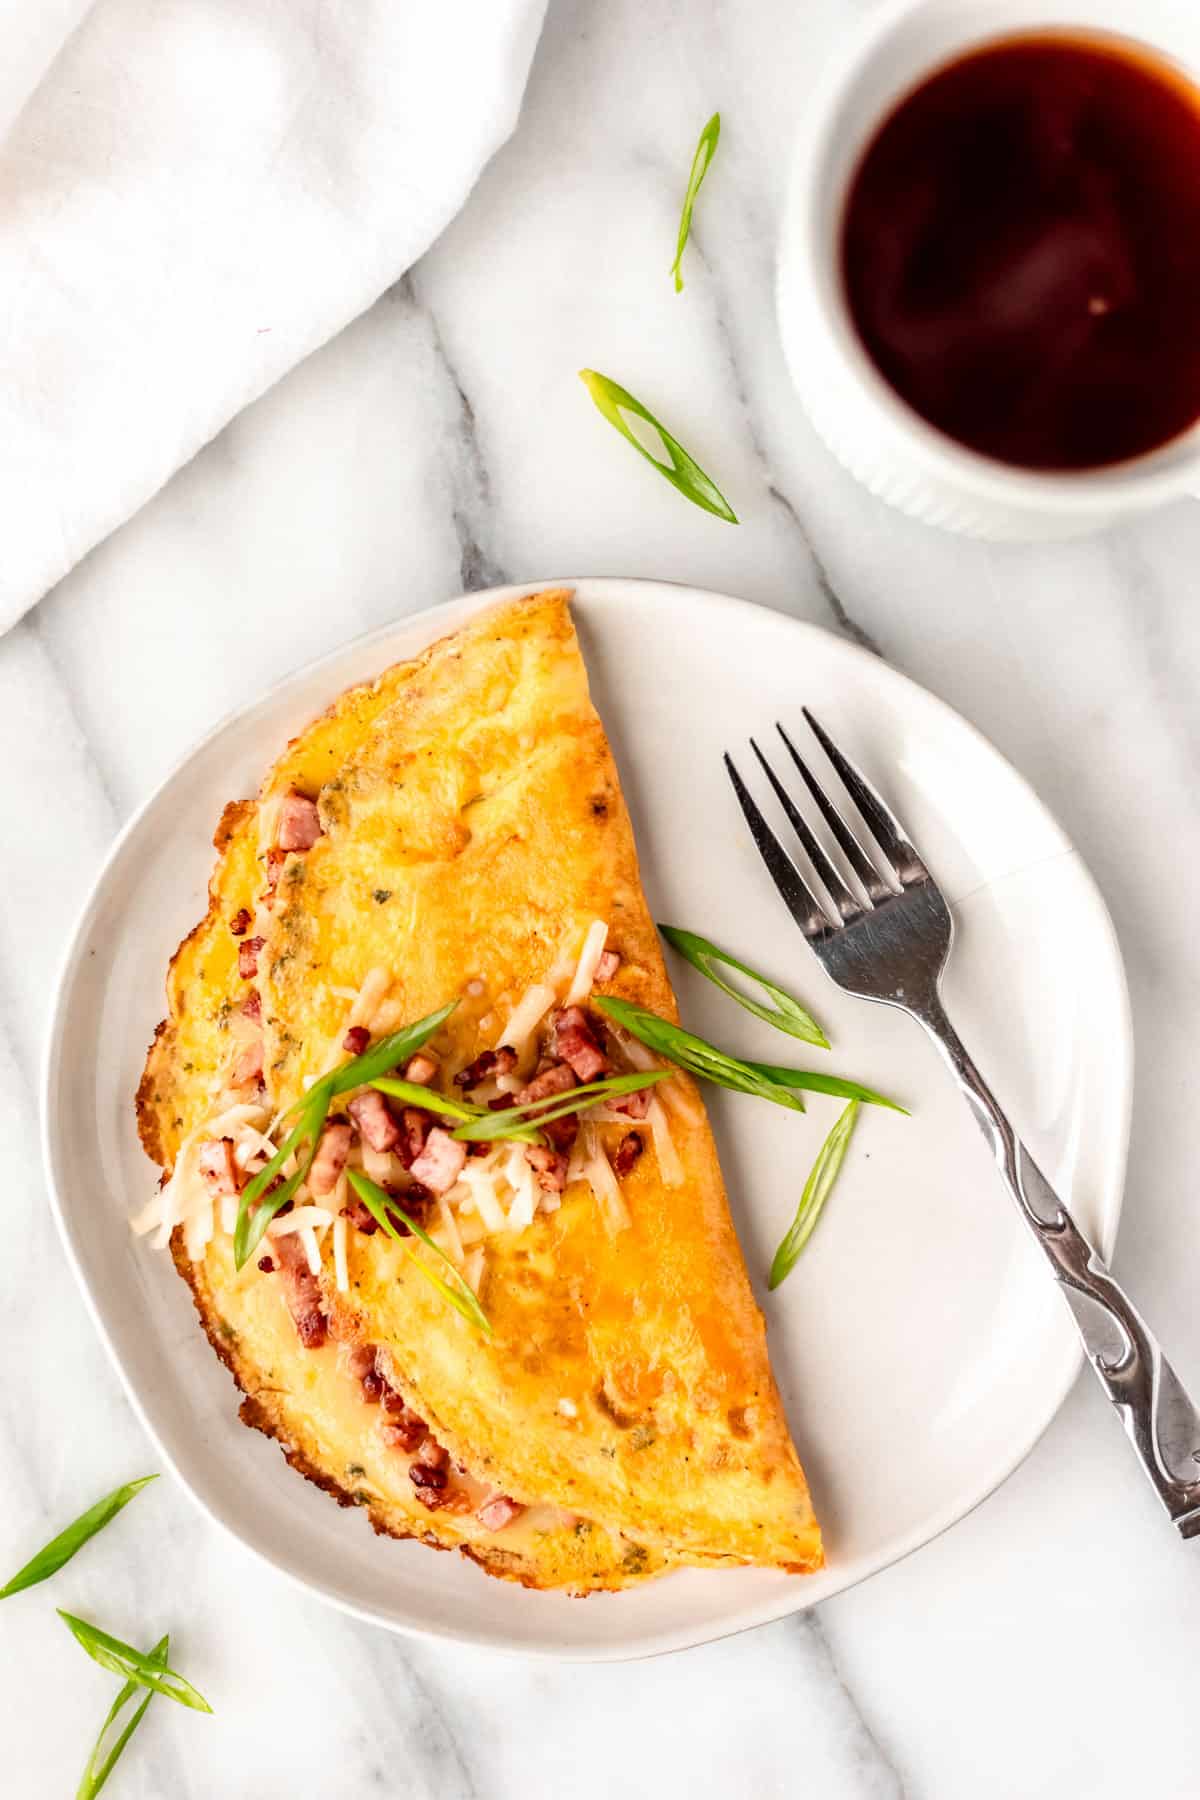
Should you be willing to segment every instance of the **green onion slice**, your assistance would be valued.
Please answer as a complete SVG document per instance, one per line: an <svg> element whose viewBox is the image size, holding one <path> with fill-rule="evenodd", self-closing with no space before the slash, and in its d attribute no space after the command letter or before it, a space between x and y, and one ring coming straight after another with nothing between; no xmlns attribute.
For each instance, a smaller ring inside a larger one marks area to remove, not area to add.
<svg viewBox="0 0 1200 1800"><path fill-rule="evenodd" d="M195 1710L211 1713L212 1707L186 1679L155 1658L153 1652L148 1655L104 1632L97 1627L61 1609L57 1610L82 1648L101 1666L131 1681Z"/></svg>
<svg viewBox="0 0 1200 1800"><path fill-rule="evenodd" d="M106 1737L117 1718L134 1695L141 1691L141 1684L128 1679L118 1693L103 1724L77 1789L76 1800L92 1800L99 1794L154 1697L153 1692L146 1692L108 1754L100 1760ZM169 1650L169 1636L165 1635L148 1654L147 1662L164 1668Z"/></svg>
<svg viewBox="0 0 1200 1800"><path fill-rule="evenodd" d="M106 1526L144 1487L158 1477L153 1474L122 1485L90 1507L71 1524L51 1540L0 1589L1 1600L49 1578L67 1563L92 1537Z"/></svg>
<svg viewBox="0 0 1200 1800"><path fill-rule="evenodd" d="M564 1093L510 1108L487 1113L459 1126L452 1135L457 1139L467 1141L485 1141L512 1136L514 1127L538 1126L599 1103L607 1097L625 1095L654 1085L670 1077L671 1071L657 1070L605 1078L579 1086Z"/></svg>
<svg viewBox="0 0 1200 1800"><path fill-rule="evenodd" d="M909 1110L883 1095L860 1084L844 1078L783 1066L751 1062L746 1065L767 1079L789 1088L806 1090L857 1101L886 1108L909 1117Z"/></svg>
<svg viewBox="0 0 1200 1800"><path fill-rule="evenodd" d="M689 238L694 204L718 144L721 126L719 111L713 115L704 127L696 146L682 209L675 259L671 267L676 293L682 292L684 285L680 270L683 255Z"/></svg>
<svg viewBox="0 0 1200 1800"><path fill-rule="evenodd" d="M697 1077L723 1087L758 1096L795 1111L805 1111L804 1103L798 1094L761 1073L755 1066L729 1055L702 1039L654 1013L615 997L592 995L591 1003L650 1049Z"/></svg>
<svg viewBox="0 0 1200 1800"><path fill-rule="evenodd" d="M295 1193L311 1167L329 1109L329 1094L322 1092L309 1101L297 1125L276 1154L251 1180L242 1191L234 1234L234 1267L241 1269L257 1247L272 1220ZM293 1152L298 1159L294 1172L269 1193L264 1192ZM302 1155L299 1145L306 1140L307 1148Z"/></svg>
<svg viewBox="0 0 1200 1800"><path fill-rule="evenodd" d="M736 515L717 487L683 447L639 400L610 378L589 368L579 372L597 408L622 436L685 497L704 510L732 524L739 523ZM642 444L623 416L627 411L648 424L658 433L669 460L661 460Z"/></svg>
<svg viewBox="0 0 1200 1800"><path fill-rule="evenodd" d="M486 1113L487 1109L438 1092L420 1084L397 1078L377 1077L368 1084L388 1096L441 1117L465 1121L472 1120Z"/></svg>
<svg viewBox="0 0 1200 1800"><path fill-rule="evenodd" d="M830 1043L818 1023L796 999L760 973L703 937L680 928L660 924L658 928L663 937L697 970L748 1011L791 1036L827 1049ZM769 1005L745 994L721 975L715 965L724 965L738 971L761 988L773 1004Z"/></svg>
<svg viewBox="0 0 1200 1800"><path fill-rule="evenodd" d="M305 1109L322 1096L332 1099L357 1087L370 1084L378 1077L387 1074L401 1063L406 1062L429 1040L457 1007L459 1001L453 1000L423 1018L380 1040L358 1056L352 1058L316 1082L289 1108L289 1112Z"/></svg>
<svg viewBox="0 0 1200 1800"><path fill-rule="evenodd" d="M852 1099L833 1127L821 1149L806 1182L793 1222L776 1251L768 1277L768 1287L774 1291L790 1273L813 1232L838 1174L856 1122L860 1103Z"/></svg>
<svg viewBox="0 0 1200 1800"><path fill-rule="evenodd" d="M405 1245L412 1263L450 1304L485 1336L490 1339L494 1336L491 1326L472 1289L443 1250L403 1208L397 1200L360 1171L347 1169L349 1185L388 1235ZM415 1237L446 1265L457 1285L454 1289L416 1255L392 1222L390 1214L395 1214Z"/></svg>

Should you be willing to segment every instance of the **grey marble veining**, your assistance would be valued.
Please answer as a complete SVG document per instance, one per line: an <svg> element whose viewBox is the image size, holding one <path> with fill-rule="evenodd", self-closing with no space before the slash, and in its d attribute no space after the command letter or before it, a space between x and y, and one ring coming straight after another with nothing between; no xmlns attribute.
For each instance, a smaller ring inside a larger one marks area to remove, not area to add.
<svg viewBox="0 0 1200 1800"><path fill-rule="evenodd" d="M0 1394L0 1544L9 1563L104 1488L154 1462L92 1331L47 1215L33 1111L48 999L67 930L116 831L196 737L280 675L353 634L474 585L587 572L659 575L747 595L866 642L975 720L1043 794L1096 872L1120 931L1133 994L1139 1061L1127 1209L1117 1261L1183 1370L1200 1380L1195 1114L1200 1091L1200 966L1192 885L1200 839L1200 612L1193 603L1200 507L1185 506L1099 542L1003 550L934 535L876 506L820 450L788 387L773 316L773 252L792 129L851 1L556 0L519 128L445 238L376 307L232 424L131 523L95 551L0 647L0 1168L11 1235L0 1269L9 1359ZM1194 1794L1200 1721L1191 1693L1200 1611L1200 1561L1163 1530L1103 1403L1082 1383L1031 1458L989 1503L924 1552L807 1617L652 1664L590 1668L532 1664L385 1636L304 1598L216 1532L166 1480L153 1488L57 1583L0 1607L2 1787L22 1800L70 1792L113 1686L70 1642L51 1604L73 1606L148 1644L170 1625L180 1663L215 1703L213 1720L157 1702L111 1792L140 1800L273 1800L293 1792L503 1800L540 1796L812 1794L823 1800L1028 1800ZM723 486L743 520L736 530L691 510L598 420L575 373L587 364L613 374L656 409ZM681 189L698 127L718 105L725 121L678 299L667 278Z"/></svg>

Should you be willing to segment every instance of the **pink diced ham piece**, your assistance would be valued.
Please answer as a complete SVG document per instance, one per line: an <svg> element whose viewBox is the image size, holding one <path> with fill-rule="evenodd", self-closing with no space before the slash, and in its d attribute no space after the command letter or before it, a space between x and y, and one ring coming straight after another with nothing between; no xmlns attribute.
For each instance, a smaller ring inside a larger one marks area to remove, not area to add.
<svg viewBox="0 0 1200 1800"><path fill-rule="evenodd" d="M199 1149L197 1156L197 1167L214 1195L235 1195L239 1192L237 1167L234 1158L234 1146L231 1138L211 1139Z"/></svg>
<svg viewBox="0 0 1200 1800"><path fill-rule="evenodd" d="M243 979L250 980L257 974L259 954L264 944L264 939L259 936L243 939L238 948L238 960L239 974Z"/></svg>
<svg viewBox="0 0 1200 1800"><path fill-rule="evenodd" d="M434 1127L429 1133L422 1151L411 1166L412 1177L436 1194L445 1194L456 1182L465 1164L467 1152L465 1143L455 1139L441 1127Z"/></svg>
<svg viewBox="0 0 1200 1800"><path fill-rule="evenodd" d="M259 1081L263 1070L263 1041L261 1036L257 1036L242 1050L233 1066L230 1079L233 1086L240 1087Z"/></svg>
<svg viewBox="0 0 1200 1800"><path fill-rule="evenodd" d="M523 1506L505 1495L498 1495L490 1498L478 1508L475 1516L484 1527L491 1531L498 1531L503 1529L523 1512Z"/></svg>
<svg viewBox="0 0 1200 1800"><path fill-rule="evenodd" d="M568 1166L568 1157L555 1149L535 1144L527 1146L525 1150L526 1159L534 1170L538 1186L546 1193L561 1193L566 1185Z"/></svg>
<svg viewBox="0 0 1200 1800"><path fill-rule="evenodd" d="M349 1101L347 1110L368 1146L377 1153L391 1151L401 1139L401 1128L382 1094L374 1089L366 1089Z"/></svg>
<svg viewBox="0 0 1200 1800"><path fill-rule="evenodd" d="M322 833L317 806L313 800L293 789L286 794L281 802L277 840L278 848L286 852L310 850Z"/></svg>
<svg viewBox="0 0 1200 1800"><path fill-rule="evenodd" d="M608 1071L608 1061L582 1007L571 1006L559 1013L555 1021L555 1047L558 1057L568 1063L581 1083L592 1082Z"/></svg>
<svg viewBox="0 0 1200 1800"><path fill-rule="evenodd" d="M314 1197L323 1197L333 1192L345 1167L353 1137L351 1126L341 1120L326 1125L307 1175L307 1184Z"/></svg>
<svg viewBox="0 0 1200 1800"><path fill-rule="evenodd" d="M600 957L595 970L595 980L600 983L606 983L612 980L621 964L621 955L614 950L605 950Z"/></svg>

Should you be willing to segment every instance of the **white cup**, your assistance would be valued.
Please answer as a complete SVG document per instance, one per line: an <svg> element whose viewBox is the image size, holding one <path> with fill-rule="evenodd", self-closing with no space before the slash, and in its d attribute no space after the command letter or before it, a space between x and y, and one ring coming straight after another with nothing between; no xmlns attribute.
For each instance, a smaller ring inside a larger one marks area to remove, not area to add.
<svg viewBox="0 0 1200 1800"><path fill-rule="evenodd" d="M979 537L1001 540L1047 539L1095 531L1200 489L1200 423L1154 452L1095 470L1047 473L1011 467L967 449L925 422L890 386L865 351L849 315L841 279L840 238L846 194L864 150L888 112L930 72L982 43L1046 29L1104 33L1152 51L1178 68L1200 87L1200 0L902 0L870 15L844 45L818 86L796 153L781 241L778 306L785 352L795 384L819 433L840 461L877 496L924 522Z"/></svg>

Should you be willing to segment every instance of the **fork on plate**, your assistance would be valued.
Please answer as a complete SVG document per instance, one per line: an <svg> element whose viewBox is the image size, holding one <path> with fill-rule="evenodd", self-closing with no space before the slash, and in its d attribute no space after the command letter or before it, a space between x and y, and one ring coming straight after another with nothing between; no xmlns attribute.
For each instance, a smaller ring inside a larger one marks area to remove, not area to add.
<svg viewBox="0 0 1200 1800"><path fill-rule="evenodd" d="M873 787L805 708L804 716L867 830L868 854L847 817L831 800L782 726L776 726L787 759L805 785L844 863L828 852L755 739L750 746L803 852L803 861L785 846L765 817L730 756L724 761L754 841L788 909L827 975L848 993L908 1012L934 1040L991 1147L1000 1173L1070 1305L1088 1357L1121 1420L1151 1485L1183 1538L1200 1535L1200 1417L1149 1329L1021 1142L945 1013L938 988L953 940L953 916L937 884L900 823Z"/></svg>

